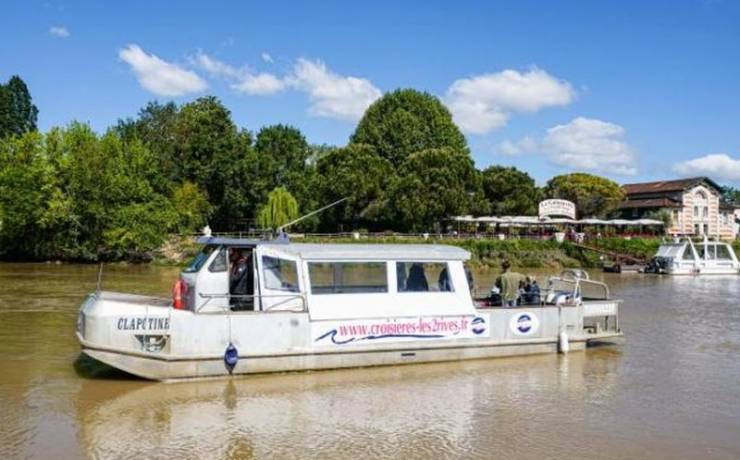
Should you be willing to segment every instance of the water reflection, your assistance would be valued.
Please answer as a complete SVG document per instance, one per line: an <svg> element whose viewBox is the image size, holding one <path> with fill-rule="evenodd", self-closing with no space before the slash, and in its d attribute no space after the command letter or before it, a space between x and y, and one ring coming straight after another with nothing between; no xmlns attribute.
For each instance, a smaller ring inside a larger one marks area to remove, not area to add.
<svg viewBox="0 0 740 460"><path fill-rule="evenodd" d="M105 457L152 457L172 455L190 457L228 457L235 455L290 457L343 457L348 451L378 458L405 456L435 458L454 452L487 453L493 440L480 434L494 431L508 439L518 436L531 419L553 416L552 394L572 402L571 415L583 412L588 400L581 397L585 393L609 403L619 353L600 353L596 360L579 353L564 357L548 356L442 364L253 377L239 380L191 382L167 385L153 384L118 385L119 390L101 396L98 382L86 381L80 386L80 398L89 400L90 393L98 393L94 404L80 404L79 421L84 446L94 455Z"/></svg>

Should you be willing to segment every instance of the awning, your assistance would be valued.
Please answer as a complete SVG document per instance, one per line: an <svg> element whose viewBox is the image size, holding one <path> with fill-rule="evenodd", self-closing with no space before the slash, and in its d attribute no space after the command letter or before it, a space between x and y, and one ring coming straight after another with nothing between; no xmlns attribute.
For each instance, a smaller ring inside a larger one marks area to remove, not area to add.
<svg viewBox="0 0 740 460"><path fill-rule="evenodd" d="M663 221L652 219L640 219L634 220L618 219L606 220L595 218L591 218L576 220L565 218L543 218L541 219L536 216L483 216L479 217L465 216L452 217L452 221L471 223L480 223L492 225L497 224L505 226L536 226L560 224L604 225L609 226L635 226L664 225Z"/></svg>

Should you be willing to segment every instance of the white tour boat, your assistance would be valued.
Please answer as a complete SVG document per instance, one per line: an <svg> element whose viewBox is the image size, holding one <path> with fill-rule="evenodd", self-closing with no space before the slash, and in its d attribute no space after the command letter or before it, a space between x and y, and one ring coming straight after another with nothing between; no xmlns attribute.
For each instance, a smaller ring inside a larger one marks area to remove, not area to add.
<svg viewBox="0 0 740 460"><path fill-rule="evenodd" d="M662 244L655 255L646 268L646 272L676 275L723 275L740 273L740 263L731 245L721 241L709 241L706 237L701 243L694 243L689 237L682 240L677 239L670 243Z"/></svg>
<svg viewBox="0 0 740 460"><path fill-rule="evenodd" d="M611 299L606 285L589 279L584 273L570 272L551 278L535 304L508 308L490 306L486 299L474 300L463 263L471 255L461 248L442 245L293 244L284 240L261 241L212 237L202 237L203 250L181 274L171 300L101 291L89 295L81 306L76 331L84 353L108 365L147 379L170 380L275 372L445 361L556 352L583 349L588 341L600 341L623 336L618 323L619 300Z"/></svg>

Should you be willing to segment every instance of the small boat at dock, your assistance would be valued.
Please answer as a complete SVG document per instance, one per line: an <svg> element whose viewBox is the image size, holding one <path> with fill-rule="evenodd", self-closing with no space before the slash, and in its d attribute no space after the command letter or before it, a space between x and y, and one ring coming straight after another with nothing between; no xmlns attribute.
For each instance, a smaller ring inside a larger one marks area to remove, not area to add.
<svg viewBox="0 0 740 460"><path fill-rule="evenodd" d="M732 246L728 243L720 241L711 241L705 237L702 242L694 242L691 238L676 239L672 242L662 244L655 255L645 268L645 272L672 275L719 275L740 274L740 264Z"/></svg>
<svg viewBox="0 0 740 460"><path fill-rule="evenodd" d="M84 354L111 366L146 379L169 381L197 378L215 378L249 374L448 361L583 350L588 342L609 341L623 336L618 321L619 300L611 298L607 285L589 279L585 273L571 271L549 279L537 304L504 308L473 297L464 265L471 255L461 247L426 244L295 244L284 239L266 240L202 237L203 250L181 274L170 299L101 291L90 294L80 307L76 332Z"/></svg>

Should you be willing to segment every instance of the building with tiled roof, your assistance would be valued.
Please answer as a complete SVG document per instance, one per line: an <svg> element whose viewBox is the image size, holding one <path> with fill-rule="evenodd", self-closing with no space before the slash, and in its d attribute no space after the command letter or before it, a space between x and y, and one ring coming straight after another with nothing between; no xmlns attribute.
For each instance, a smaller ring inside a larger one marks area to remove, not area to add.
<svg viewBox="0 0 740 460"><path fill-rule="evenodd" d="M737 234L735 207L722 201L722 192L719 185L707 177L696 177L683 179L627 184L622 186L626 198L618 208L624 218L640 218L665 208L671 215L671 224L667 230L668 234L695 236L704 235L723 238L735 238Z"/></svg>

